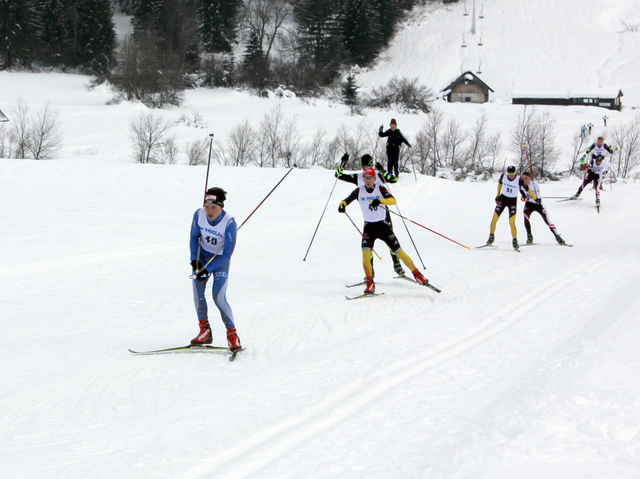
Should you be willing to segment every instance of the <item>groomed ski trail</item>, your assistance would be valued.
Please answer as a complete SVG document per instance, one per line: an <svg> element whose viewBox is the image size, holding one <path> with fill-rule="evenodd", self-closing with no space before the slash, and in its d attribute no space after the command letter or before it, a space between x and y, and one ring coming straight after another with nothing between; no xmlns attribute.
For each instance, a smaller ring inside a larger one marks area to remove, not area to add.
<svg viewBox="0 0 640 479"><path fill-rule="evenodd" d="M417 359L396 362L371 376L364 375L310 408L305 412L273 426L267 427L221 451L208 460L202 460L198 466L190 470L188 476L226 478L233 479L259 477L262 469L324 432L341 425L395 388L417 376L450 360L461 356L504 332L527 317L538 306L554 296L563 294L563 289L582 278L586 274L596 272L609 262L604 260L579 271L571 273L560 279L530 291L518 300L510 303L495 314L493 319L485 320L475 332L460 340L425 354Z"/></svg>

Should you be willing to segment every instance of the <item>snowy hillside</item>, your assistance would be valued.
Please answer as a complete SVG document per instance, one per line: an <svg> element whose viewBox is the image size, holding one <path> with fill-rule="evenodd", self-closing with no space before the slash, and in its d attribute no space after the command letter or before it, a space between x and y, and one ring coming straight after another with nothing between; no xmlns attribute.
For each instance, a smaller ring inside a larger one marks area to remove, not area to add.
<svg viewBox="0 0 640 479"><path fill-rule="evenodd" d="M228 294L246 353L233 364L213 353L137 357L126 351L183 345L197 333L189 276L187 236L191 213L198 207L204 169L68 160L41 162L2 160L0 282L2 382L0 476L13 478L52 477L378 478L401 477L456 478L630 478L639 476L640 419L638 295L639 185L619 184L604 192L602 214L596 214L590 190L582 202L547 203L560 232L574 247L559 247L539 218L534 219L534 233L539 245L512 252L506 218L498 224L496 251L468 250L409 224L430 281L442 289L441 294L392 278L392 263L381 244L377 248L383 259L374 263L382 297L348 302L346 285L362 278L358 232L335 208L352 187L339 181L307 260L301 261L335 179L323 170L293 171L239 233ZM482 243L487 237L496 186L407 177L392 187L403 214L468 246ZM214 167L210 182L228 188L227 210L242 222L287 171ZM544 195L559 196L574 192L577 179L543 187ZM395 224L402 246L420 264L402 224ZM224 344L223 324L212 314L215 343ZM360 214L354 205L348 210L361 227Z"/></svg>
<svg viewBox="0 0 640 479"><path fill-rule="evenodd" d="M442 294L393 278L392 263L381 242L375 247L383 259L374 261L380 297L347 302L344 297L361 291L344 287L363 278L359 233L336 206L352 189L324 169L293 170L240 231L231 267L228 297L245 351L233 364L217 353L134 356L127 351L185 345L197 332L189 273L188 232L192 214L200 205L206 167L133 164L128 122L146 108L138 104L106 105L112 94L103 87L89 90L87 76L0 72L1 110L7 114L19 99L35 110L48 103L58 111L65 137L58 161L0 160L0 412L0 478L237 478L620 479L640 478L640 384L639 216L640 184L619 181L602 191L602 211L598 215L590 187L577 202L544 201L560 233L573 247L559 247L539 217L532 218L536 245L513 252L506 214L498 224L495 250L474 249L488 237L496 185L405 175L391 189L404 216L471 248L467 249L408 222L418 255L401 220L393 218L401 245ZM437 104L444 114L468 127L485 113L491 132L500 131L505 142L521 108L506 104L510 89L622 87L624 105L638 104L638 33L620 33L622 19L635 22L640 0L539 2L484 0L483 78L496 90L495 101L484 105ZM216 141L225 141L234 125L248 118L255 123L279 105L285 118L294 118L301 136L309 140L320 127L333 135L342 125L354 131L362 122L374 129L394 116L410 140L426 117L369 110L365 118L350 116L346 107L319 100L311 105L294 98L261 99L232 90L187 91L184 107L157 112L173 122L178 143L204 139L213 131ZM428 85L445 84L459 72L463 5L418 10L419 17L408 22L378 67L358 77L362 86L383 84L394 75L422 78ZM229 191L226 209L241 224L288 170L212 165L209 182ZM594 122L597 133L607 133L600 119L606 111L613 126L629 121L636 111L553 107L559 146L567 159L572 137L582 124ZM577 190L579 178L541 185L543 196L569 196ZM214 344L225 344L223 324L211 306ZM326 204L326 211L306 261L302 260ZM356 204L347 209L359 228L363 222ZM475 71L472 36L467 35L469 62ZM525 239L520 204L517 222L521 244ZM202 125L183 121L201 115Z"/></svg>

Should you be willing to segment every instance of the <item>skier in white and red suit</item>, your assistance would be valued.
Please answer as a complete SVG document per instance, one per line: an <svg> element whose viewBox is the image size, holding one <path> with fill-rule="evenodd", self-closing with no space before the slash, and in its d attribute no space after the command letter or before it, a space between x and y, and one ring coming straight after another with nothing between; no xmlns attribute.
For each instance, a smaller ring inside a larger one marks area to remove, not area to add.
<svg viewBox="0 0 640 479"><path fill-rule="evenodd" d="M363 266L367 285L364 294L373 294L375 290L372 274L372 264L371 253L376 239L382 239L398 258L411 270L416 281L421 284L427 284L428 280L420 273L409 256L401 248L397 238L393 232L390 225L385 221L387 212L385 206L397 204L396 200L382 184L376 184L376 170L372 167L366 167L363 172L364 184L353 190L351 194L341 202L338 209L339 213L345 213L347 206L356 199L359 203L365 223L362 236L362 248Z"/></svg>

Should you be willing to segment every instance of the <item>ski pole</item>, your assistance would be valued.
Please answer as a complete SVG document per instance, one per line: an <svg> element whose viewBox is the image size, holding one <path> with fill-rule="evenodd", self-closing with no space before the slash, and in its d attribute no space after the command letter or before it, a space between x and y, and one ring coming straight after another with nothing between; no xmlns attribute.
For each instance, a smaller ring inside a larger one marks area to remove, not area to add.
<svg viewBox="0 0 640 479"><path fill-rule="evenodd" d="M207 169L206 173L204 193L203 198L203 203L206 196L206 193L208 189L208 183L210 163L211 159L212 147L212 143L214 135L212 132L210 135L209 133L210 140L209 157L208 155ZM201 246L200 242L201 240L199 237L198 243L198 247L197 258L201 257L200 256Z"/></svg>
<svg viewBox="0 0 640 479"><path fill-rule="evenodd" d="M206 192L208 188L208 182L210 165L212 150L212 143L214 136L212 132L210 135L209 133L210 141L210 145L208 158L206 176L205 181L205 185L204 194L206 197Z"/></svg>
<svg viewBox="0 0 640 479"><path fill-rule="evenodd" d="M522 145L525 152L526 157L528 162L529 168L529 170L532 176L532 180L533 178L533 171L528 153L527 147L526 143Z"/></svg>
<svg viewBox="0 0 640 479"><path fill-rule="evenodd" d="M419 259L422 264L423 269L426 269L426 267L417 248L406 223L405 220L404 216L402 216L401 212L397 204L396 203L396 208L398 211L399 215L401 218L407 232L414 248ZM386 186L387 190L388 190L390 194L391 192L387 184Z"/></svg>
<svg viewBox="0 0 640 479"><path fill-rule="evenodd" d="M336 177L332 188L322 213L313 235L307 250L303 259L303 261L305 261L315 237L328 205L333 192L338 180L338 177Z"/></svg>
<svg viewBox="0 0 640 479"><path fill-rule="evenodd" d="M356 229L360 235L360 236L364 236L363 234L358 227L353 221L350 217L345 211L344 213L351 222ZM377 256L379 260L382 260L382 257L378 255L372 247L372 249L373 253Z"/></svg>
<svg viewBox="0 0 640 479"><path fill-rule="evenodd" d="M237 229L238 232L249 219L266 200L280 184L293 169L294 168L290 168L286 174L282 178L272 189L265 197L260 203L242 223ZM208 262L201 268L188 277L191 279L195 279L197 275L204 271L209 264L213 261L224 247L223 244L216 252Z"/></svg>
<svg viewBox="0 0 640 479"><path fill-rule="evenodd" d="M420 224L393 211L387 208L387 210L394 214L398 216L400 216L408 221L429 231L450 241L469 250L470 250L470 247L462 244L435 231Z"/></svg>

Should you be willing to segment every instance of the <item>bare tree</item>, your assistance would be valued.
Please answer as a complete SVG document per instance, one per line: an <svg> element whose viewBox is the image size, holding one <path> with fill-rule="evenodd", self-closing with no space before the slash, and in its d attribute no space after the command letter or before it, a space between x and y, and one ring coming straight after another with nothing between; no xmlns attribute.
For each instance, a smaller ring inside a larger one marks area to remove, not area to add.
<svg viewBox="0 0 640 479"><path fill-rule="evenodd" d="M167 134L172 125L169 121L163 119L161 115L152 113L142 113L138 116L130 121L130 130L129 137L133 143L134 150L132 155L137 163L160 163L163 159L163 149L167 140Z"/></svg>
<svg viewBox="0 0 640 479"><path fill-rule="evenodd" d="M532 173L539 178L549 175L560 154L555 145L555 120L547 110L539 116L535 108L529 109L526 105L517 124L511 129L511 141L510 150L519 155L519 169L533 169Z"/></svg>
<svg viewBox="0 0 640 479"><path fill-rule="evenodd" d="M295 165L300 166L298 163L301 153L302 148L300 140L300 136L297 130L297 117L294 115L293 117L285 121L281 138L281 154L285 167L289 168Z"/></svg>
<svg viewBox="0 0 640 479"><path fill-rule="evenodd" d="M465 165L465 160L463 154L462 147L466 140L467 135L463 132L462 133L460 125L454 118L448 122L446 130L444 133L442 144L443 150L444 164L453 170L464 169Z"/></svg>
<svg viewBox="0 0 640 479"><path fill-rule="evenodd" d="M202 140L200 140L188 143L185 147L185 152L187 156L189 165L202 165L207 163L207 153L209 142L206 138Z"/></svg>
<svg viewBox="0 0 640 479"><path fill-rule="evenodd" d="M29 149L29 144L31 140L30 136L31 132L29 118L30 109L28 105L21 100L18 100L17 104L12 109L12 117L13 119L12 126L9 132L9 140L11 151L11 157L19 159L23 159L27 158L27 153Z"/></svg>
<svg viewBox="0 0 640 479"><path fill-rule="evenodd" d="M28 144L28 149L33 159L52 159L59 148L62 141L62 133L58 119L58 114L56 110L52 109L48 102L43 109L39 111L36 116L30 124L30 130Z"/></svg>
<svg viewBox="0 0 640 479"><path fill-rule="evenodd" d="M266 161L271 161L272 167L276 167L281 150L281 133L280 129L283 121L283 115L279 105L272 109L270 113L265 114L260 124L258 134L261 147L259 151L260 162L259 166L263 166Z"/></svg>
<svg viewBox="0 0 640 479"><path fill-rule="evenodd" d="M586 138L580 130L573 136L572 145L572 155L569 173L574 174L577 164L585 148Z"/></svg>
<svg viewBox="0 0 640 479"><path fill-rule="evenodd" d="M326 138L327 134L326 129L318 129L316 132L310 143L309 142L303 152L303 157L307 159L302 163L306 166L324 165L328 157L328 151Z"/></svg>
<svg viewBox="0 0 640 479"><path fill-rule="evenodd" d="M249 163L255 161L256 144L255 144L257 135L255 130L247 118L245 121L240 124L235 126L232 131L229 140L229 144L227 157L231 166L244 166Z"/></svg>
<svg viewBox="0 0 640 479"><path fill-rule="evenodd" d="M284 0L248 0L244 5L241 24L241 32L243 39L247 42L252 41L258 44L262 53L263 63L262 67L263 71L268 71L272 53L278 42L286 40L285 35L286 34L285 27L293 12L293 4Z"/></svg>
<svg viewBox="0 0 640 479"><path fill-rule="evenodd" d="M615 171L617 177L626 178L640 165L640 115L636 114L634 118L630 124L623 126L616 126L613 130L613 137L616 143L616 150L614 155L613 164Z"/></svg>
<svg viewBox="0 0 640 479"><path fill-rule="evenodd" d="M176 143L175 137L172 136L164 141L161 151L161 157L162 163L172 165L176 165L177 161L179 150Z"/></svg>

